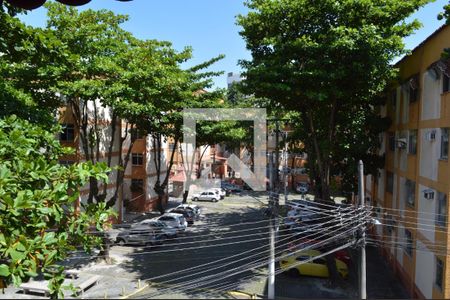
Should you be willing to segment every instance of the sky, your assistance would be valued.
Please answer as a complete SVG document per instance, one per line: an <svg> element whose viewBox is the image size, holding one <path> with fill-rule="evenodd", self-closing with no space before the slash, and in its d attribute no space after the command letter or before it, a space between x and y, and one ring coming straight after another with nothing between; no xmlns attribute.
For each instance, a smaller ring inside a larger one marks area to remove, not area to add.
<svg viewBox="0 0 450 300"><path fill-rule="evenodd" d="M89 9L109 9L118 14L126 14L130 17L129 21L123 24L123 28L131 32L137 37L143 39L158 39L172 42L175 49L180 50L187 46L192 46L193 52L192 65L203 62L220 54L224 54L225 58L214 65L210 70L219 71L224 71L224 75L214 78L215 87L226 88L226 73L231 72L237 72L241 70L238 64L238 59L251 59L250 53L246 49L244 40L239 35L240 28L236 23L236 14L246 14L247 10L242 0L136 0L129 2L121 2L113 0L92 0L89 4L79 7L80 10ZM443 21L438 21L436 17L448 0L438 0L423 7L409 19L416 18L424 24L416 33L405 39L406 48L411 50L443 24ZM21 17L24 22L33 26L44 26L46 21L46 9L41 7Z"/></svg>

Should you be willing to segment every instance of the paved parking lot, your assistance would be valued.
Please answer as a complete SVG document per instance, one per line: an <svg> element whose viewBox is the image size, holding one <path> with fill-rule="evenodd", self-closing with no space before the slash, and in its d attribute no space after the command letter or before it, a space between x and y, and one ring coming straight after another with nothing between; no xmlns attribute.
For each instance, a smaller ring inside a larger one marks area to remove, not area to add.
<svg viewBox="0 0 450 300"><path fill-rule="evenodd" d="M110 253L116 264L112 265L93 263L84 266L82 276L100 275L101 279L98 285L90 289L84 294L84 298L116 298L130 294L134 298L230 298L226 291L237 290L262 296L267 295L267 268L269 243L268 234L268 219L263 213L267 200L266 195L244 194L230 196L217 203L205 202L196 202L202 209L202 217L182 235L157 247L133 246L113 246ZM276 294L278 298L357 298L357 272L355 263L350 270L350 278L338 288L331 288L327 279L307 277L292 277L283 273L276 276ZM368 249L368 296L378 298L407 298L407 295L374 249ZM178 205L181 199L171 199L170 206ZM10 293L5 296L23 298L22 294ZM151 283L149 287L145 287L145 282ZM115 235L121 230L116 228Z"/></svg>

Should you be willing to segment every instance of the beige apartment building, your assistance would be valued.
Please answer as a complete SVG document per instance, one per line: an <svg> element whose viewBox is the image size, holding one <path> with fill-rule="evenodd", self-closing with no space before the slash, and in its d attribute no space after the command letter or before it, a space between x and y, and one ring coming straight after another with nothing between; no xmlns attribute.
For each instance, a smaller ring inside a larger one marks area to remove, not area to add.
<svg viewBox="0 0 450 300"><path fill-rule="evenodd" d="M156 202L158 198L153 188L156 180L156 171L154 157L156 153L150 136L143 137L135 136L135 141L130 152L130 156L125 173L123 186L116 203L115 208L119 213L119 221L125 212L140 212L149 211L156 208ZM129 130L124 120L117 119L113 126L112 121L112 115L110 107L103 107L100 103L89 101L87 107L88 123L87 130L95 129L99 132L100 141L98 149L101 162L107 162L110 143L114 137L111 155L111 166L114 170L110 173L107 188L106 200L113 196L116 188L117 171L113 168L118 165L120 154L123 161L129 150L131 137L136 131ZM60 163L69 164L87 160L80 136L79 130L71 110L70 106L59 109L58 120L63 126L63 131L59 137L61 144L74 149L75 153L61 158ZM161 178L164 178L167 167L168 143L164 143L161 149ZM89 193L89 186L87 185L81 189L81 202L85 202ZM94 111L98 118L94 120ZM120 139L124 139L121 146ZM115 125L115 131L111 130ZM98 188L104 188L100 184ZM163 201L167 202L167 196Z"/></svg>

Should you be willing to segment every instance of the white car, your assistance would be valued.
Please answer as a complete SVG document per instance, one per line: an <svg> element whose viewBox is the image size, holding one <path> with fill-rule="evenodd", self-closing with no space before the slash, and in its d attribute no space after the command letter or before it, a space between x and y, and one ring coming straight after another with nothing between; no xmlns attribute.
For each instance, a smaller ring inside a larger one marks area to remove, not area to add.
<svg viewBox="0 0 450 300"><path fill-rule="evenodd" d="M192 200L195 201L209 201L216 202L220 200L220 195L217 193L219 192L211 191L206 191L198 194L194 194L192 197Z"/></svg>
<svg viewBox="0 0 450 300"><path fill-rule="evenodd" d="M145 227L148 226L158 232L164 236L168 238L173 238L177 236L177 229L173 227L168 226L167 224L161 221L154 219L148 219L140 222L133 226Z"/></svg>
<svg viewBox="0 0 450 300"><path fill-rule="evenodd" d="M160 221L166 224L167 226L175 228L179 232L184 232L186 229L188 225L186 220L183 215L175 213L165 213L165 214L157 218L156 220Z"/></svg>
<svg viewBox="0 0 450 300"><path fill-rule="evenodd" d="M224 189L220 188L212 188L209 190L214 191L215 191L219 194L220 198L220 199L224 199L226 195L226 193Z"/></svg>

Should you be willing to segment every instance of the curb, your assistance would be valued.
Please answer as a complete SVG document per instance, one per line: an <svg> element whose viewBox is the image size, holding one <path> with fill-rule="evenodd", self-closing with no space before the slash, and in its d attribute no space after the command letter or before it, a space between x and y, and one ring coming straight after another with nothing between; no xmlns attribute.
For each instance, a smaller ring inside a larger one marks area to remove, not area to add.
<svg viewBox="0 0 450 300"><path fill-rule="evenodd" d="M127 295L125 295L119 298L120 299L128 299L128 298L133 296L141 292L149 287L150 285L149 283L145 283L143 287L139 288L133 292Z"/></svg>

